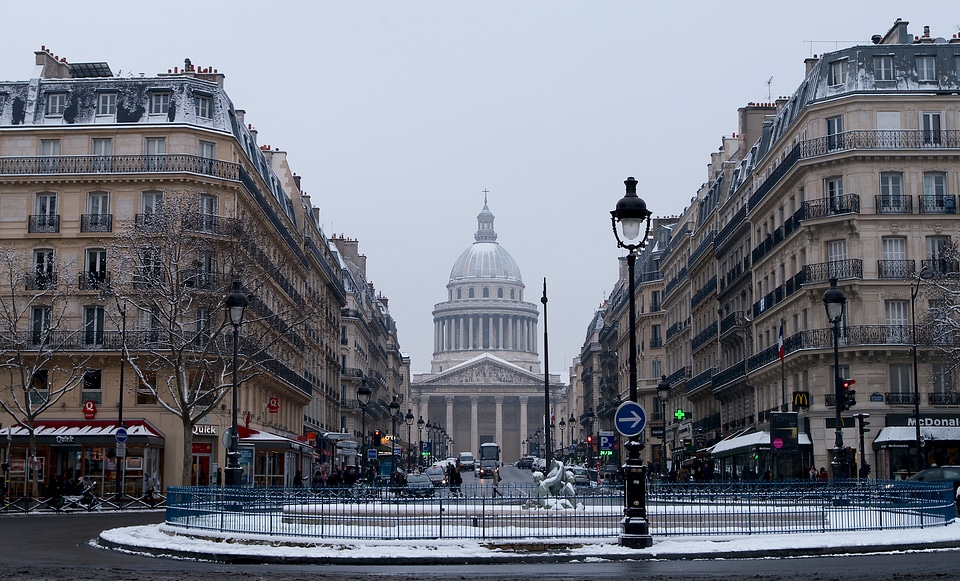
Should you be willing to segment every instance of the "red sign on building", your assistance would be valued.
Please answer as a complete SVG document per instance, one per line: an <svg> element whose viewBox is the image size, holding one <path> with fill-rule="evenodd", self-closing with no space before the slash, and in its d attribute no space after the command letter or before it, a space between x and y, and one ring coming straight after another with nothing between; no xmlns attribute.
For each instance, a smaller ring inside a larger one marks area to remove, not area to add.
<svg viewBox="0 0 960 581"><path fill-rule="evenodd" d="M85 400L83 406L83 410L85 419L94 419L96 415L97 409L95 401L91 400Z"/></svg>
<svg viewBox="0 0 960 581"><path fill-rule="evenodd" d="M268 413L277 413L279 410L279 398L275 397L270 397L268 400Z"/></svg>

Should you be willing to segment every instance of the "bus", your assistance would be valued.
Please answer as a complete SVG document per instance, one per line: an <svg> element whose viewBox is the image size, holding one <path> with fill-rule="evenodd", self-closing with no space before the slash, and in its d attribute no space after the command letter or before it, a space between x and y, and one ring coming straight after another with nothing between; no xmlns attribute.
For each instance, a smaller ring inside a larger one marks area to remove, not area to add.
<svg viewBox="0 0 960 581"><path fill-rule="evenodd" d="M479 457L479 461L488 460L494 460L499 464L501 457L501 449L499 444L491 442L480 444Z"/></svg>

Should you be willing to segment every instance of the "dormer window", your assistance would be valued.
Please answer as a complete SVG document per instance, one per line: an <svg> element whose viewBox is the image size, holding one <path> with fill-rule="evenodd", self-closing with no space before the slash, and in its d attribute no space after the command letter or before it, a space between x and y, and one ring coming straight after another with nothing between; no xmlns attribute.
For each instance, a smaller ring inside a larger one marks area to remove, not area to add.
<svg viewBox="0 0 960 581"><path fill-rule="evenodd" d="M212 106L212 102L209 96L196 96L196 115L200 118L209 119L213 117Z"/></svg>
<svg viewBox="0 0 960 581"><path fill-rule="evenodd" d="M890 81L894 80L893 65L893 56L879 56L874 58L874 72L876 81Z"/></svg>
<svg viewBox="0 0 960 581"><path fill-rule="evenodd" d="M66 93L49 93L46 97L46 105L45 116L62 116L64 112L66 104Z"/></svg>
<svg viewBox="0 0 960 581"><path fill-rule="evenodd" d="M170 92L155 92L150 95L150 109L149 113L152 115L157 114L167 114L169 109L170 97Z"/></svg>
<svg viewBox="0 0 960 581"><path fill-rule="evenodd" d="M102 92L98 94L97 109L96 114L105 116L110 115L116 115L117 97L117 92L110 92Z"/></svg>
<svg viewBox="0 0 960 581"><path fill-rule="evenodd" d="M935 56L916 56L916 62L918 81L936 81L936 77Z"/></svg>
<svg viewBox="0 0 960 581"><path fill-rule="evenodd" d="M831 86L837 86L845 84L846 80L846 70L847 64L846 60L841 60L830 63L829 68L829 75L828 84Z"/></svg>

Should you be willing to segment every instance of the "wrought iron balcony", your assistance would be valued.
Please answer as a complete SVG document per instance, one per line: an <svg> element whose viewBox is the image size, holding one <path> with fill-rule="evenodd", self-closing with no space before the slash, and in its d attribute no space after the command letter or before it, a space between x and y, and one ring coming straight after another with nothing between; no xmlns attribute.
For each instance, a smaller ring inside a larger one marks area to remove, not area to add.
<svg viewBox="0 0 960 581"><path fill-rule="evenodd" d="M853 213L860 213L860 199L858 194L845 194L843 195L834 197L808 201L803 203L804 216L806 220Z"/></svg>
<svg viewBox="0 0 960 581"><path fill-rule="evenodd" d="M32 271L27 271L25 278L25 286L26 290L51 290L56 288L58 283L58 277L55 271L44 272Z"/></svg>
<svg viewBox="0 0 960 581"><path fill-rule="evenodd" d="M910 392L887 392L885 395L885 402L890 405L915 405L914 393Z"/></svg>
<svg viewBox="0 0 960 581"><path fill-rule="evenodd" d="M28 219L28 233L58 233L60 226L60 215L31 215Z"/></svg>
<svg viewBox="0 0 960 581"><path fill-rule="evenodd" d="M920 203L919 208L921 214L957 214L956 200L956 196L950 195L920 195L919 198Z"/></svg>
<svg viewBox="0 0 960 581"><path fill-rule="evenodd" d="M878 260L878 276L882 279L906 279L914 277L916 272L915 260Z"/></svg>
<svg viewBox="0 0 960 581"><path fill-rule="evenodd" d="M931 405L960 405L960 393L953 391L948 392L930 393L928 395L928 403Z"/></svg>
<svg viewBox="0 0 960 581"><path fill-rule="evenodd" d="M239 180L239 164L186 154L170 154L166 155L72 156L60 156L0 157L0 175L29 175L33 174L48 175L163 173L193 173L230 180Z"/></svg>
<svg viewBox="0 0 960 581"><path fill-rule="evenodd" d="M83 214L81 217L81 223L80 232L112 232L112 220L113 216L110 214Z"/></svg>
<svg viewBox="0 0 960 581"><path fill-rule="evenodd" d="M86 271L78 273L78 288L81 290L98 290L110 284L110 272L106 271Z"/></svg>
<svg viewBox="0 0 960 581"><path fill-rule="evenodd" d="M912 196L896 195L877 195L875 198L875 206L877 214L913 214Z"/></svg>
<svg viewBox="0 0 960 581"><path fill-rule="evenodd" d="M839 280L848 279L863 279L862 259L848 259L808 265L804 266L802 271L804 275L804 284L828 281L830 279L835 278Z"/></svg>

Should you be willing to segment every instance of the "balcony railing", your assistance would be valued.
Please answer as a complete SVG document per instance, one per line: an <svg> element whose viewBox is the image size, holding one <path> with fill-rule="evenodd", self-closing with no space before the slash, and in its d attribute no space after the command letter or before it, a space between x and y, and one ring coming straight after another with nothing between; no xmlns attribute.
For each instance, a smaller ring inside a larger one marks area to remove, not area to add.
<svg viewBox="0 0 960 581"><path fill-rule="evenodd" d="M74 156L62 156L0 157L0 175L65 174L124 174L147 173L193 173L230 180L239 180L239 164L186 154L169 154L165 155Z"/></svg>
<svg viewBox="0 0 960 581"><path fill-rule="evenodd" d="M711 384L714 370L711 368L697 375L686 382L686 394L689 394L699 388Z"/></svg>
<svg viewBox="0 0 960 581"><path fill-rule="evenodd" d="M839 280L846 279L863 279L862 259L848 259L808 265L803 267L804 281L805 284L828 281L830 279L835 278Z"/></svg>
<svg viewBox="0 0 960 581"><path fill-rule="evenodd" d="M935 277L950 274L955 274L960 273L960 262L954 260L938 259L933 259L929 260L921 260L921 271L926 269L933 273Z"/></svg>
<svg viewBox="0 0 960 581"><path fill-rule="evenodd" d="M672 387L683 383L692 376L692 370L691 366L684 366L674 371L667 377L667 381Z"/></svg>
<svg viewBox="0 0 960 581"><path fill-rule="evenodd" d="M737 230L739 226L745 222L746 216L746 207L745 205L740 208L726 225L718 231L714 240L715 249L721 247L726 240Z"/></svg>
<svg viewBox="0 0 960 581"><path fill-rule="evenodd" d="M834 197L808 201L803 203L804 215L805 219L813 219L860 212L860 199L858 194L846 194Z"/></svg>
<svg viewBox="0 0 960 581"><path fill-rule="evenodd" d="M711 343L715 343L717 337L718 325L715 319L709 326L692 339L691 344L691 350L696 351L701 347L705 346Z"/></svg>
<svg viewBox="0 0 960 581"><path fill-rule="evenodd" d="M914 405L915 403L914 393L910 392L887 392L884 397L885 401L889 405Z"/></svg>
<svg viewBox="0 0 960 581"><path fill-rule="evenodd" d="M912 196L896 195L877 195L875 198L875 206L877 214L912 214L913 211Z"/></svg>
<svg viewBox="0 0 960 581"><path fill-rule="evenodd" d="M112 232L112 220L113 216L110 214L83 214L81 217L81 232Z"/></svg>
<svg viewBox="0 0 960 581"><path fill-rule="evenodd" d="M919 209L921 214L957 214L956 201L956 196L950 195L919 195L920 202Z"/></svg>
<svg viewBox="0 0 960 581"><path fill-rule="evenodd" d="M691 308L694 308L698 305L712 293L717 289L717 277L713 276L708 282L695 293L691 299Z"/></svg>
<svg viewBox="0 0 960 581"><path fill-rule="evenodd" d="M878 276L882 279L906 279L914 277L916 272L914 260L878 260Z"/></svg>
<svg viewBox="0 0 960 581"><path fill-rule="evenodd" d="M58 233L60 226L60 215L31 215L28 219L28 233Z"/></svg>
<svg viewBox="0 0 960 581"><path fill-rule="evenodd" d="M960 405L960 393L954 391L949 392L929 393L928 396L928 401L930 405Z"/></svg>
<svg viewBox="0 0 960 581"><path fill-rule="evenodd" d="M110 272L106 271L87 271L78 273L78 288L81 290L99 290L106 287L110 284Z"/></svg>
<svg viewBox="0 0 960 581"><path fill-rule="evenodd" d="M56 288L58 283L58 277L56 272L47 272L27 271L25 278L25 286L26 290L50 290Z"/></svg>
<svg viewBox="0 0 960 581"><path fill-rule="evenodd" d="M805 159L846 150L869 149L960 149L960 131L889 130L857 130L808 140L801 143L801 157Z"/></svg>

